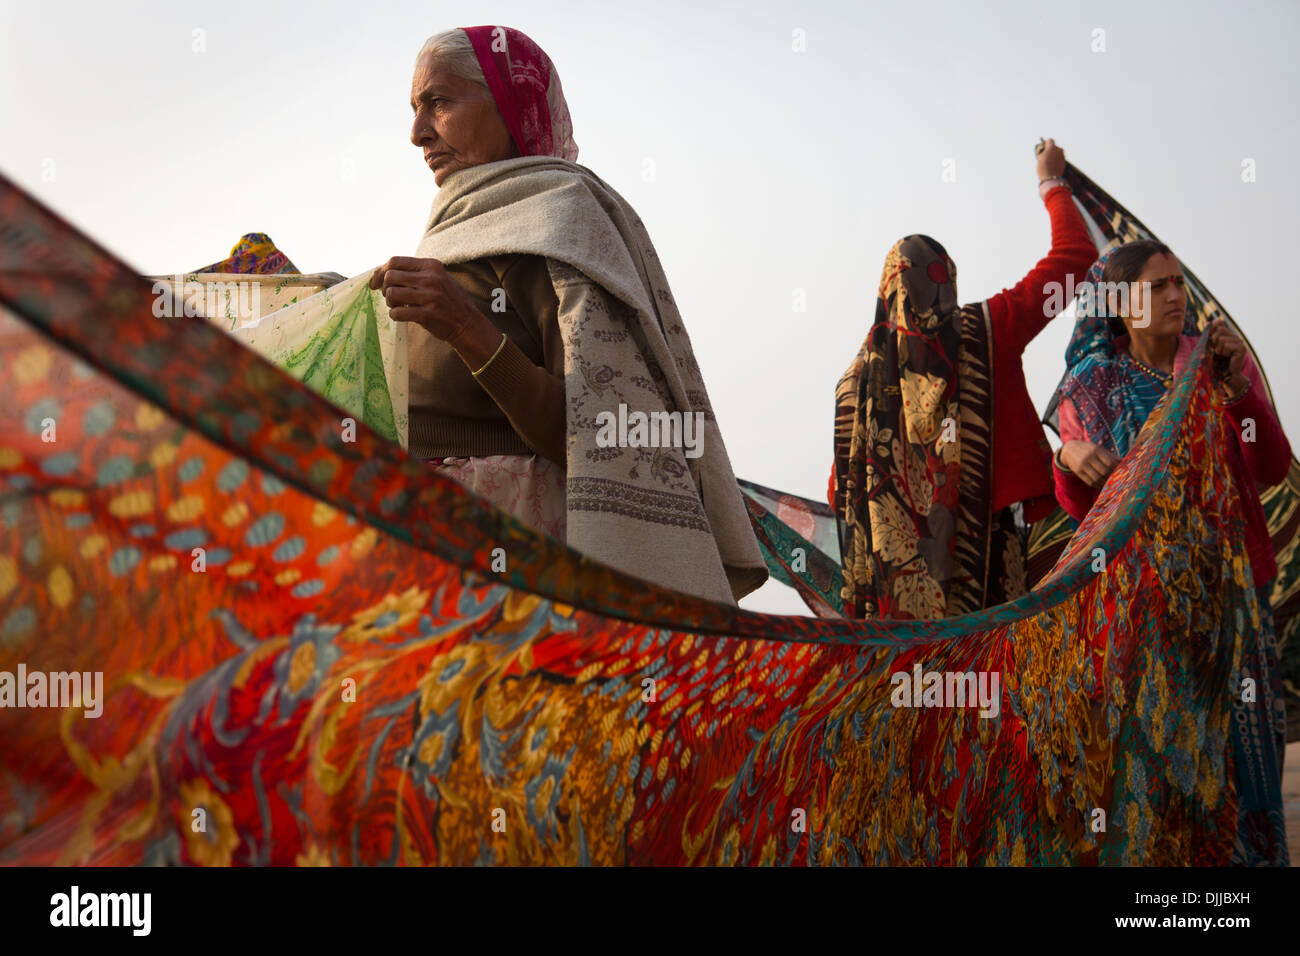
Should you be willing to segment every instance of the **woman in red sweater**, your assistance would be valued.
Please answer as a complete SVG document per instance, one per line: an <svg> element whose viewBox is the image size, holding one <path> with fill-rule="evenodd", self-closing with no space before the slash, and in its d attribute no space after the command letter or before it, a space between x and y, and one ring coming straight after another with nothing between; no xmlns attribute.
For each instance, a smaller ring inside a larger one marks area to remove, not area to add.
<svg viewBox="0 0 1300 956"><path fill-rule="evenodd" d="M940 244L926 236L908 236L890 249L879 289L874 325L836 390L835 459L828 496L838 518L844 577L844 612L851 617L932 618L952 616L1004 602L1024 592L1025 525L1053 511L1050 449L1027 391L1022 364L1023 350L1069 300L1067 292L1096 256L1095 245L1063 179L1065 156L1052 140L1047 140L1036 159L1041 194L1051 218L1052 250L1019 284L981 303L958 306L955 265Z"/></svg>
<svg viewBox="0 0 1300 956"><path fill-rule="evenodd" d="M1178 260L1159 242L1145 240L1117 246L1093 265L1080 295L1076 328L1067 351L1067 373L1058 393L1059 431L1063 444L1054 461L1057 498L1074 519L1082 521L1117 462L1130 450L1141 426L1187 363L1199 338L1189 306ZM1280 483L1290 470L1291 450L1261 378L1240 337L1220 318L1206 330L1222 368L1217 398L1236 438L1226 461L1240 493L1245 520L1245 539L1260 607L1260 628L1247 627L1240 679L1253 679L1257 698L1246 702L1234 693L1233 737L1238 806L1238 828L1233 863L1288 865L1280 785L1285 742L1285 713L1278 648L1268 596L1277 568L1258 491ZM1115 288L1130 290L1127 305L1119 298Z"/></svg>

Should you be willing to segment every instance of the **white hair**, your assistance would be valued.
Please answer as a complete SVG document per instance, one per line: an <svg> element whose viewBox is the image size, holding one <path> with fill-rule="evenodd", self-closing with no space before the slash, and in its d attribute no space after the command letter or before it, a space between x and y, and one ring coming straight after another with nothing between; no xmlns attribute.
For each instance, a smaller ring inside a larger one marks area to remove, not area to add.
<svg viewBox="0 0 1300 956"><path fill-rule="evenodd" d="M451 29L431 36L423 45L417 57L417 65L427 56L437 59L449 69L453 75L477 84L487 90L488 86L468 35L462 29Z"/></svg>

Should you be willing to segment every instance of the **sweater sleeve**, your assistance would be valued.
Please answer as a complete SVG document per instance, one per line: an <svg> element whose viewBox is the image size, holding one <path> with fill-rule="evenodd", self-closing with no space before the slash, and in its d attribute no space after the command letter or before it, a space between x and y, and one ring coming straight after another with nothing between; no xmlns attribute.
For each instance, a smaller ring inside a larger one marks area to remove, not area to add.
<svg viewBox="0 0 1300 956"><path fill-rule="evenodd" d="M1224 412L1233 423L1239 447L1249 472L1259 486L1265 488L1281 483L1289 471L1292 454L1291 448L1278 420L1276 412L1268 398L1259 370L1248 351L1243 371L1250 383L1243 397L1224 407Z"/></svg>
<svg viewBox="0 0 1300 956"><path fill-rule="evenodd" d="M558 302L544 257L518 256L509 259L498 277L509 303L520 316L536 322L540 334L546 366L538 366L508 337L501 350L476 379L498 405L515 430L532 449L554 463L567 468L564 366L564 349L558 322Z"/></svg>
<svg viewBox="0 0 1300 956"><path fill-rule="evenodd" d="M1003 291L990 299L990 314L996 324L992 331L995 342L1019 355L1033 338L1068 304L1067 290L1081 282L1098 254L1068 187L1060 186L1049 191L1044 201L1050 215L1052 236L1050 252L1012 289ZM994 300L1002 299L1003 308L994 308ZM1072 284L1067 276L1076 277Z"/></svg>
<svg viewBox="0 0 1300 956"><path fill-rule="evenodd" d="M1056 497L1063 509L1074 519L1081 522L1098 496L1098 491L1069 471L1060 467L1053 456L1053 469ZM1063 444L1071 440L1086 440L1086 436L1075 407L1068 399L1062 398L1058 409L1059 417L1059 432Z"/></svg>

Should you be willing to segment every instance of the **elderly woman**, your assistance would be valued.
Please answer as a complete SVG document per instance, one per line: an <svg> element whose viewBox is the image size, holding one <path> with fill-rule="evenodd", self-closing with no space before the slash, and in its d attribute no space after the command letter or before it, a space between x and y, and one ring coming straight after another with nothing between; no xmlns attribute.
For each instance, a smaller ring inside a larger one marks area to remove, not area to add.
<svg viewBox="0 0 1300 956"><path fill-rule="evenodd" d="M439 189L417 257L395 257L374 273L371 287L382 290L393 319L410 323L410 452L527 523L616 568L680 591L730 603L762 584L767 573L723 445L692 348L651 241L635 211L603 181L575 162L578 152L559 78L546 54L528 36L510 28L482 26L448 31L428 39L418 56L412 83L412 143L420 149Z"/></svg>

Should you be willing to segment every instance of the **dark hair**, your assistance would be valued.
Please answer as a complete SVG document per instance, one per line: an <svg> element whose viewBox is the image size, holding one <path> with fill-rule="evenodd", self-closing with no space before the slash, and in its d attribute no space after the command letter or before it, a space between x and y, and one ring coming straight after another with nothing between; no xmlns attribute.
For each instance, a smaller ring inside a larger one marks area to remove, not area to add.
<svg viewBox="0 0 1300 956"><path fill-rule="evenodd" d="M1155 240L1135 240L1117 246L1110 255L1102 271L1101 282L1106 284L1127 283L1134 283L1142 272L1149 259L1158 254L1173 255L1172 251L1164 244ZM1110 322L1112 333L1116 335L1126 334L1126 330L1119 316L1111 315ZM1109 303L1098 302L1097 307L1103 310L1109 309Z"/></svg>

